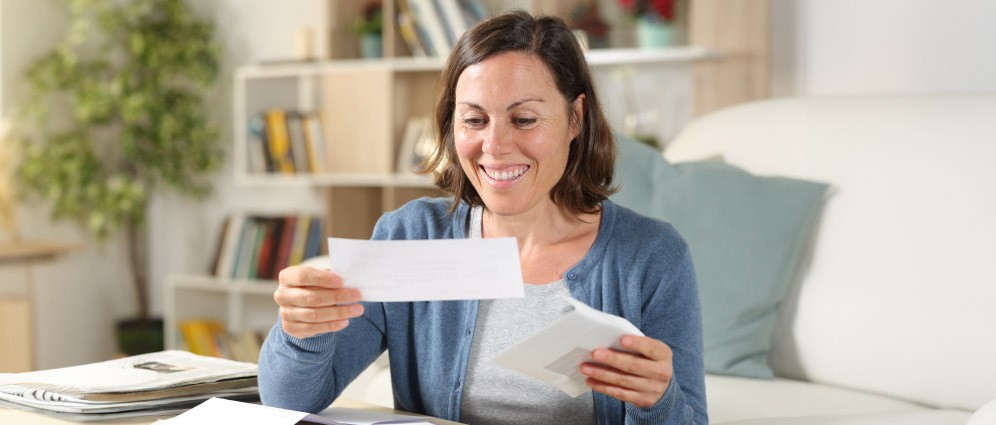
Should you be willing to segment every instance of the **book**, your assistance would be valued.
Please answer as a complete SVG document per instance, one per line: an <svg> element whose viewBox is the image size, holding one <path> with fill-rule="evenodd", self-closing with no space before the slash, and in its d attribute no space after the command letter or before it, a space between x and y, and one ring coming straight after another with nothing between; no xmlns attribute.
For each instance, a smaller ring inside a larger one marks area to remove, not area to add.
<svg viewBox="0 0 996 425"><path fill-rule="evenodd" d="M303 126L302 114L293 111L286 113L286 123L290 146L291 157L294 164L294 168L297 173L305 173L312 172L309 165L310 160L309 151L306 145L305 134Z"/></svg>
<svg viewBox="0 0 996 425"><path fill-rule="evenodd" d="M260 174L273 171L273 165L266 136L266 124L264 118L256 115L250 119L247 131L247 169L249 173Z"/></svg>
<svg viewBox="0 0 996 425"><path fill-rule="evenodd" d="M217 322L212 320L184 320L179 325L179 329L188 350L192 353L199 355L215 357L222 357L220 349L215 338L215 334L224 333L224 326Z"/></svg>
<svg viewBox="0 0 996 425"><path fill-rule="evenodd" d="M416 153L416 147L428 122L425 117L415 116L408 119L402 138L397 160L397 172L402 174L413 173L418 167L421 161L419 157Z"/></svg>
<svg viewBox="0 0 996 425"><path fill-rule="evenodd" d="M322 243L324 241L323 234L323 220L318 217L314 217L311 221L308 238L306 244L303 259L306 260L321 255Z"/></svg>
<svg viewBox="0 0 996 425"><path fill-rule="evenodd" d="M225 237L214 273L218 277L233 277L239 244L240 246L243 235L243 229L247 218L245 214L239 213L235 213L230 216L226 223Z"/></svg>
<svg viewBox="0 0 996 425"><path fill-rule="evenodd" d="M469 26L458 0L434 0L440 15L446 23L446 26L449 31L448 36L452 45L456 46L456 42L469 27Z"/></svg>
<svg viewBox="0 0 996 425"><path fill-rule="evenodd" d="M260 253L268 227L272 219L265 217L255 217L253 221L254 227L254 238L249 240L250 245L247 267L244 274L240 274L238 277L250 279L258 279L257 272L259 268Z"/></svg>
<svg viewBox="0 0 996 425"><path fill-rule="evenodd" d="M208 268L208 274L215 274L220 260L222 256L225 245L226 234L227 234L232 216L229 215L224 217L218 233L218 237L215 244L215 249L213 253L211 261Z"/></svg>
<svg viewBox="0 0 996 425"><path fill-rule="evenodd" d="M266 220L264 227L264 236L259 249L256 273L255 275L257 279L272 279L274 276L274 270L277 254L277 246L280 240L284 224L284 217L274 217Z"/></svg>
<svg viewBox="0 0 996 425"><path fill-rule="evenodd" d="M304 260L305 250L307 246L307 240L310 233L310 227L312 224L313 218L307 215L303 215L298 217L294 235L288 260L288 265L296 265L300 263Z"/></svg>
<svg viewBox="0 0 996 425"><path fill-rule="evenodd" d="M448 56L452 48L443 20L441 15L437 13L433 0L409 0L408 5L415 19L415 25L427 34L427 39L432 47L434 56L444 58Z"/></svg>
<svg viewBox="0 0 996 425"><path fill-rule="evenodd" d="M284 224L278 246L278 250L274 266L274 278L277 277L280 271L288 266L293 239L297 232L296 228L298 220L298 216L289 216L284 218Z"/></svg>
<svg viewBox="0 0 996 425"><path fill-rule="evenodd" d="M399 32L403 41L409 49L413 57L426 57L431 56L419 34L413 17L407 5L407 0L398 0L398 6L397 21Z"/></svg>
<svg viewBox="0 0 996 425"><path fill-rule="evenodd" d="M202 356L183 351L171 350L70 367L29 372L0 374L0 399L11 405L43 411L78 413L103 413L173 406L182 403L199 402L217 395L258 395L256 380L257 368L255 364Z"/></svg>
<svg viewBox="0 0 996 425"><path fill-rule="evenodd" d="M309 170L313 173L323 173L327 171L327 151L319 113L313 111L302 114L304 135L309 161Z"/></svg>
<svg viewBox="0 0 996 425"><path fill-rule="evenodd" d="M287 124L287 117L285 111L281 109L271 109L266 114L266 133L268 142L269 150L277 172L284 173L295 173L295 165L292 157L290 139Z"/></svg>
<svg viewBox="0 0 996 425"><path fill-rule="evenodd" d="M231 272L230 277L242 279L249 279L249 271L252 261L252 257L256 242L256 234L259 227L258 218L254 217L247 217L242 229L239 241L235 251L235 260Z"/></svg>

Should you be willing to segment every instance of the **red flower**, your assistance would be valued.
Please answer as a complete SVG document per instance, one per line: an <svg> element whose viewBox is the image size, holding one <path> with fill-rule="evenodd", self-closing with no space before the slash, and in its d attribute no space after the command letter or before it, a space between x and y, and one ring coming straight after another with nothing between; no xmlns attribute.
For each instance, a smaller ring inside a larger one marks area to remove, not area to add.
<svg viewBox="0 0 996 425"><path fill-rule="evenodd" d="M672 21L675 17L675 4L676 0L618 0L621 7L635 16L640 17L645 17L653 20Z"/></svg>

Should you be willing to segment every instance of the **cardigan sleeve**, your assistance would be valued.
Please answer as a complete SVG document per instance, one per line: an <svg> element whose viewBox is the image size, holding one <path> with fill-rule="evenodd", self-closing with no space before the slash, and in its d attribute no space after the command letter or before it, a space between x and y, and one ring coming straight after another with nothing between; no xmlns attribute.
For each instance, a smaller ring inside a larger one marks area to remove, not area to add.
<svg viewBox="0 0 996 425"><path fill-rule="evenodd" d="M701 314L696 279L689 248L678 236L678 243L664 248L673 253L672 260L663 262L662 279L659 285L644 285L644 318L641 330L647 335L666 343L672 351L673 376L666 391L656 405L645 409L626 403L626 424L657 424L706 425L708 421L705 396L703 348Z"/></svg>
<svg viewBox="0 0 996 425"><path fill-rule="evenodd" d="M386 347L382 332L369 317L383 314L379 303L364 303L364 316L350 320L349 326L339 332L325 333L302 339L284 333L279 319L264 341L259 360L259 382L260 396L264 405L314 413L325 409L342 393L343 389L377 358Z"/></svg>

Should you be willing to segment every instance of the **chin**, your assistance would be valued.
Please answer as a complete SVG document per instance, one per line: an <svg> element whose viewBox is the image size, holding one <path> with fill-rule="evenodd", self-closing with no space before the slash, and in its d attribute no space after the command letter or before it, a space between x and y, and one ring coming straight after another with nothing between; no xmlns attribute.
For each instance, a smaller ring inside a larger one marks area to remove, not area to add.
<svg viewBox="0 0 996 425"><path fill-rule="evenodd" d="M504 199L500 196L481 196L486 208L492 213L501 216L512 216L517 215L525 211L526 207L524 204L514 199Z"/></svg>

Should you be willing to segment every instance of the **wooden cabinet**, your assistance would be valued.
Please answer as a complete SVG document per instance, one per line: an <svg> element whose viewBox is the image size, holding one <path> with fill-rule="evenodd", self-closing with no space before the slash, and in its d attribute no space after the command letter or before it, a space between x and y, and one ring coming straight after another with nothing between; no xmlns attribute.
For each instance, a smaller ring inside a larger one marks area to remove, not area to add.
<svg viewBox="0 0 996 425"><path fill-rule="evenodd" d="M77 244L54 242L26 242L20 241L0 244L0 268L6 274L11 273L18 277L11 279L5 279L0 288L0 354L0 373L22 372L34 370L37 361L36 344L35 307L33 267L38 263L53 260L56 256L80 248Z"/></svg>

